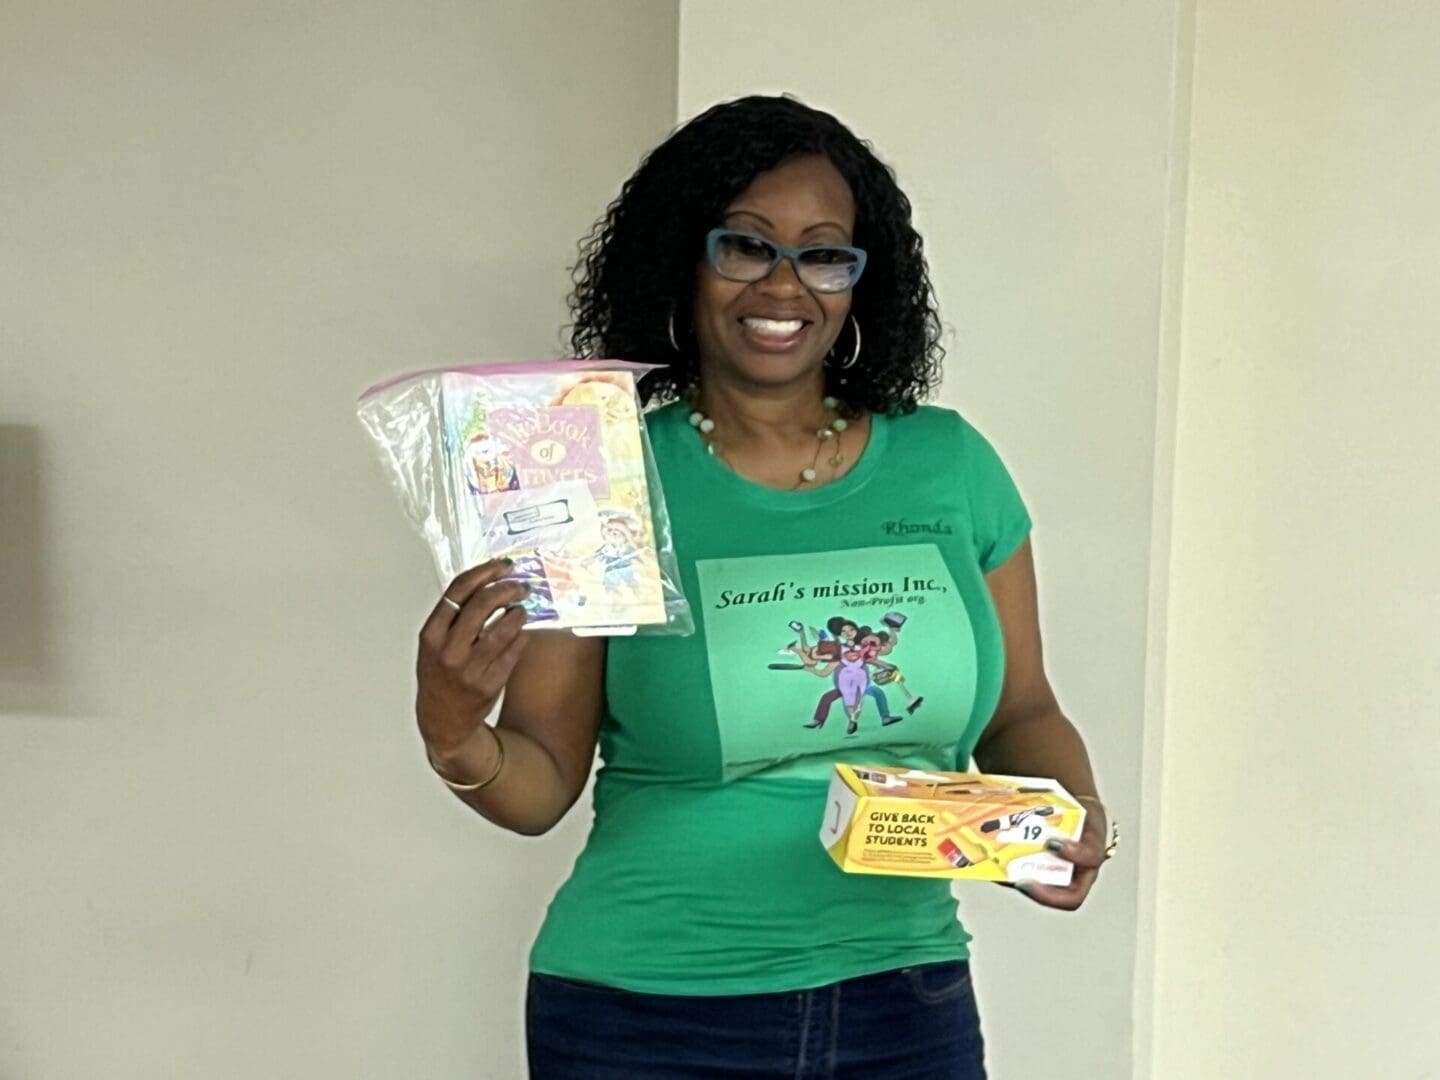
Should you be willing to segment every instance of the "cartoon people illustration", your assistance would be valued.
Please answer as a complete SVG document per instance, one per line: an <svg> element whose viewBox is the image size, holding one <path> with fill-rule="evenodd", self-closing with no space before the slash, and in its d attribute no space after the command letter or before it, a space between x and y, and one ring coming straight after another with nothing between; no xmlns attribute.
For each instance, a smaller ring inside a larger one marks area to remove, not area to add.
<svg viewBox="0 0 1440 1080"><path fill-rule="evenodd" d="M636 590L640 582L641 562L645 554L641 524L635 516L624 510L602 511L600 531L603 542L596 555L601 565L603 585L608 589Z"/></svg>
<svg viewBox="0 0 1440 1080"><path fill-rule="evenodd" d="M805 661L806 669L821 677L833 677L833 687L819 698L813 718L805 727L819 728L824 726L835 703L841 702L847 714L847 735L856 735L863 702L868 698L875 700L883 726L904 718L894 717L884 693L871 679L870 665L878 659L879 643L865 640L873 633L868 629L838 615L827 622L827 637L811 649L804 648L804 632L793 650Z"/></svg>
<svg viewBox="0 0 1440 1080"><path fill-rule="evenodd" d="M842 616L835 616L828 621L824 630L811 629L818 639L811 646L804 624L797 620L788 624L797 637L781 652L795 655L802 662L798 666L819 677L832 679L833 687L820 696L812 719L804 727L818 729L825 725L835 704L842 703L847 715L847 735L856 735L864 701L868 698L874 701L883 727L900 722L923 704L923 699L910 693L898 666L882 658L891 653L898 642L900 629L906 620L903 614L892 611L881 620L888 630L875 630ZM886 685L898 685L909 701L904 714L893 713L885 689ZM797 667L789 664L772 664L775 669Z"/></svg>
<svg viewBox="0 0 1440 1080"><path fill-rule="evenodd" d="M828 638L817 643L813 648L802 650L797 646L793 647L804 662L801 667L818 677L832 679L832 688L824 693L818 701L813 718L805 727L816 729L824 726L835 703L843 701L847 716L847 736L857 733L860 706L869 687L869 676L865 666L863 650L853 647L847 648L838 641Z"/></svg>
<svg viewBox="0 0 1440 1080"><path fill-rule="evenodd" d="M862 643L873 649L874 658L871 662L872 678L876 686L876 693L884 695L880 687L897 685L907 700L906 715L912 715L923 703L924 699L912 693L906 684L903 674L896 665L880 658L890 654L898 643L901 625L905 622L904 616L897 613L889 613L882 621L890 631L873 631L867 636L862 638ZM897 722L904 717L895 717L886 723ZM882 714L890 715L888 707L882 709Z"/></svg>
<svg viewBox="0 0 1440 1080"><path fill-rule="evenodd" d="M518 472L505 446L487 433L481 432L469 440L465 447L464 457L468 484L473 492L484 494L520 489Z"/></svg>
<svg viewBox="0 0 1440 1080"><path fill-rule="evenodd" d="M887 726L903 720L904 716L893 713L884 687L898 671L896 666L880 658L893 648L893 641L889 634L863 628L859 644L866 654L871 681L867 694L876 701L880 711L882 725Z"/></svg>
<svg viewBox="0 0 1440 1080"><path fill-rule="evenodd" d="M857 730L861 707L871 686L868 664L870 655L868 648L857 645L842 649L837 665L838 669L835 676L835 689L839 694L848 719L846 735L854 735Z"/></svg>
<svg viewBox="0 0 1440 1080"><path fill-rule="evenodd" d="M905 713L911 716L924 704L924 698L913 693L906 682L905 677L897 666L882 661L878 661L873 667L873 678L878 687L897 686L906 699Z"/></svg>

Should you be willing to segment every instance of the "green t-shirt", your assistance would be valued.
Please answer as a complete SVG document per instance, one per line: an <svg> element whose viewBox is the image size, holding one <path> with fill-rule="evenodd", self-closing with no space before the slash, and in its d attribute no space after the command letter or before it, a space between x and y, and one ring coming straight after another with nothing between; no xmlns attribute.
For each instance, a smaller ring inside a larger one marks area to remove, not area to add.
<svg viewBox="0 0 1440 1080"><path fill-rule="evenodd" d="M874 417L869 443L849 473L832 484L790 493L744 480L708 454L682 406L652 413L647 422L671 520L683 587L697 618L695 635L611 640L592 834L551 907L531 957L533 971L640 991L675 994L745 994L808 988L891 968L966 957L969 937L958 921L948 881L845 874L818 841L834 761L963 769L998 700L1005 665L1000 630L983 575L1005 561L1029 534L1030 520L1006 469L985 439L955 412L929 406L899 418Z"/></svg>

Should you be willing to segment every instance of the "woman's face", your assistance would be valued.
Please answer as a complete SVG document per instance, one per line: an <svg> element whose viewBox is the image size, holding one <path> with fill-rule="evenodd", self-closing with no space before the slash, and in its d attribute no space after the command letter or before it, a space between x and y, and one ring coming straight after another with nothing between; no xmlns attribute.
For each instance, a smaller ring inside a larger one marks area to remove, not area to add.
<svg viewBox="0 0 1440 1080"><path fill-rule="evenodd" d="M851 293L816 294L800 282L789 259L783 259L765 279L747 284L722 279L703 259L697 277L693 316L703 371L720 370L753 385L778 387L817 372L840 333L851 308ZM729 205L719 225L755 234L787 247L852 243L855 220L855 201L846 181L826 157L816 155L793 159L756 177Z"/></svg>

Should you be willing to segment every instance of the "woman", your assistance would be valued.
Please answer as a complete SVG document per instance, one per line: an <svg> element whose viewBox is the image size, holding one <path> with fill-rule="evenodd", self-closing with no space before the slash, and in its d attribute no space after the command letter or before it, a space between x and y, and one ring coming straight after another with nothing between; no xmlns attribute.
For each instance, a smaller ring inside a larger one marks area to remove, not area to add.
<svg viewBox="0 0 1440 1080"><path fill-rule="evenodd" d="M947 881L841 874L815 839L834 760L955 768L1055 777L1090 806L1083 837L1057 849L1077 867L1071 887L1021 886L1036 903L1073 910L1086 898L1105 856L1106 823L1082 740L1061 712L1043 671L1027 514L1003 466L985 439L953 412L918 405L936 381L942 349L921 242L891 172L837 120L788 98L751 98L718 106L681 128L644 161L588 241L574 296L574 351L663 364L642 382L651 433L687 594L698 615L694 636L602 640L522 631L521 590L493 563L458 576L420 632L417 720L434 768L484 818L522 834L552 828L581 794L599 746L592 837L551 907L533 953L526 1021L535 1077L828 1076L863 1069L884 1077L983 1077L982 1044L967 965L967 934L956 921ZM818 624L837 606L915 603L923 650L907 648L907 666L943 691L905 724L860 732L800 731L805 688L760 677L772 611L716 603L719 589L786 580L800 618ZM886 521L939 519L948 530L896 537ZM498 724L483 722L504 689Z"/></svg>
<svg viewBox="0 0 1440 1080"><path fill-rule="evenodd" d="M840 693L847 717L847 734L856 734L860 712L870 685L868 665L871 656L863 647L853 646L842 651L838 663L838 673L836 677L836 688Z"/></svg>

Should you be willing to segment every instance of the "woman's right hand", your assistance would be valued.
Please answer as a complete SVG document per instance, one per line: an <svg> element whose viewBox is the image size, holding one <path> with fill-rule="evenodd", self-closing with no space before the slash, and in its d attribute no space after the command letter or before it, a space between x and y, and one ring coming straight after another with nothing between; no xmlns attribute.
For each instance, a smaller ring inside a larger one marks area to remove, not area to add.
<svg viewBox="0 0 1440 1080"><path fill-rule="evenodd" d="M455 756L479 730L497 702L530 637L523 630L527 614L519 605L530 591L525 584L504 579L513 565L507 560L492 560L457 576L446 589L420 631L417 664L417 716L420 732L432 761L442 762ZM491 621L496 612L508 607L509 611Z"/></svg>

